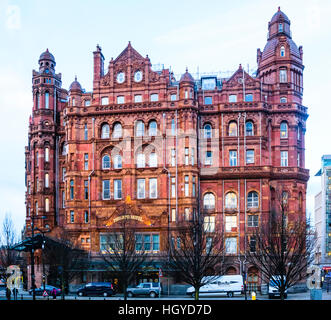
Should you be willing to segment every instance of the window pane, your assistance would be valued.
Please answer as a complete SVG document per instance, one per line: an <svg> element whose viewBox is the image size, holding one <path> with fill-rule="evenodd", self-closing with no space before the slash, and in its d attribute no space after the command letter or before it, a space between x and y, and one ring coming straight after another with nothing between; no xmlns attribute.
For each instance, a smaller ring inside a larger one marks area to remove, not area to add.
<svg viewBox="0 0 331 320"><path fill-rule="evenodd" d="M249 164L254 163L254 150L247 150L246 153L246 163Z"/></svg>
<svg viewBox="0 0 331 320"><path fill-rule="evenodd" d="M110 159L109 155L105 155L104 157L103 155L102 162L102 168L105 169L109 169L110 167Z"/></svg>
<svg viewBox="0 0 331 320"><path fill-rule="evenodd" d="M234 192L230 192L226 194L225 201L225 207L228 208L237 208L237 196Z"/></svg>
<svg viewBox="0 0 331 320"><path fill-rule="evenodd" d="M114 199L121 199L122 197L122 180L114 180Z"/></svg>
<svg viewBox="0 0 331 320"><path fill-rule="evenodd" d="M149 180L149 197L152 198L157 198L157 180L156 178L152 178L150 179Z"/></svg>
<svg viewBox="0 0 331 320"><path fill-rule="evenodd" d="M237 102L237 95L229 95L229 102Z"/></svg>
<svg viewBox="0 0 331 320"><path fill-rule="evenodd" d="M154 101L152 102L157 101L158 101L158 94L151 94L151 101Z"/></svg>
<svg viewBox="0 0 331 320"><path fill-rule="evenodd" d="M145 179L138 179L137 182L137 197L138 199L142 199L145 198Z"/></svg>
<svg viewBox="0 0 331 320"><path fill-rule="evenodd" d="M108 200L106 199L110 199L110 180L103 180L103 199Z"/></svg>
<svg viewBox="0 0 331 320"><path fill-rule="evenodd" d="M229 136L237 136L237 123L233 121L231 123L230 121L229 128Z"/></svg>
<svg viewBox="0 0 331 320"><path fill-rule="evenodd" d="M211 105L212 103L212 97L210 96L206 96L204 99L204 104L207 105Z"/></svg>
<svg viewBox="0 0 331 320"><path fill-rule="evenodd" d="M259 206L259 202L258 193L254 191L250 192L249 191L247 198L247 208L257 208Z"/></svg>
<svg viewBox="0 0 331 320"><path fill-rule="evenodd" d="M138 102L136 103L142 102L142 95L135 95L134 98L134 102Z"/></svg>
<svg viewBox="0 0 331 320"><path fill-rule="evenodd" d="M232 166L237 166L237 151L230 151L229 154L229 161L230 161L229 165Z"/></svg>

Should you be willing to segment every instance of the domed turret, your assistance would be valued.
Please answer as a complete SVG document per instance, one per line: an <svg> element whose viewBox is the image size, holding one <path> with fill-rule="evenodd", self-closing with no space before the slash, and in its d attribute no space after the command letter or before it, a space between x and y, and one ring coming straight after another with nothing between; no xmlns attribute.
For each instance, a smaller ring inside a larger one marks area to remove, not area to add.
<svg viewBox="0 0 331 320"><path fill-rule="evenodd" d="M47 47L46 51L41 54L38 62L39 64L39 71L41 72L50 73L48 72L55 73L55 66L56 64L54 56L49 52L48 48Z"/></svg>
<svg viewBox="0 0 331 320"><path fill-rule="evenodd" d="M290 24L290 20L289 19L280 9L280 7L278 7L278 11L274 14L268 26L269 32L268 36L268 40L280 35L285 35L290 38L291 38Z"/></svg>
<svg viewBox="0 0 331 320"><path fill-rule="evenodd" d="M182 75L180 79L180 83L185 82L187 82L194 83L194 79L190 73L189 73L187 68L186 67L186 72Z"/></svg>
<svg viewBox="0 0 331 320"><path fill-rule="evenodd" d="M83 91L81 85L77 80L77 76L75 76L75 81L72 82L69 88L70 93L71 92L73 91L77 91L82 92Z"/></svg>

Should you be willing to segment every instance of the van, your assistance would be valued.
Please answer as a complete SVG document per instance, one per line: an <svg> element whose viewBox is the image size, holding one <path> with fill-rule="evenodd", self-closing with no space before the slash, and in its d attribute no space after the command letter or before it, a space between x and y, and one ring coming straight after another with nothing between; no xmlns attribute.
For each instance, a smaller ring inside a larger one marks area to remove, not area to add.
<svg viewBox="0 0 331 320"><path fill-rule="evenodd" d="M203 278L203 282L208 282L199 289L199 296L203 297L204 296L223 296L225 295L229 297L233 297L234 295L238 295L242 294L244 289L243 284L243 277L240 275L226 275L222 276L218 276L216 277L210 276ZM194 297L195 291L194 287L192 286L187 289L186 294Z"/></svg>
<svg viewBox="0 0 331 320"><path fill-rule="evenodd" d="M272 276L270 279L268 287L268 293L269 299L271 299L278 296L279 297L280 297L279 286L281 279L281 277L279 276ZM287 290L285 290L284 297L286 300L287 296Z"/></svg>

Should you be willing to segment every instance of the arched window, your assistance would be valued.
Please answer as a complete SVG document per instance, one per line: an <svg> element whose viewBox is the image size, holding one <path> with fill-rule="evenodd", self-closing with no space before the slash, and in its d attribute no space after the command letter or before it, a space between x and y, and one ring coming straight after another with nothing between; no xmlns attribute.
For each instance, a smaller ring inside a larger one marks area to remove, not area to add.
<svg viewBox="0 0 331 320"><path fill-rule="evenodd" d="M285 57L285 48L283 45L280 49L280 55L281 57Z"/></svg>
<svg viewBox="0 0 331 320"><path fill-rule="evenodd" d="M258 208L259 204L259 197L257 192L256 191L252 191L248 193L247 198L247 208Z"/></svg>
<svg viewBox="0 0 331 320"><path fill-rule="evenodd" d="M113 138L118 138L122 137L122 125L119 123L115 123L113 129Z"/></svg>
<svg viewBox="0 0 331 320"><path fill-rule="evenodd" d="M286 121L283 121L280 125L280 138L288 138L288 125Z"/></svg>
<svg viewBox="0 0 331 320"><path fill-rule="evenodd" d="M102 169L110 169L110 159L109 155L104 155L102 158Z"/></svg>
<svg viewBox="0 0 331 320"><path fill-rule="evenodd" d="M144 136L144 122L142 121L137 121L136 126L136 136L139 137Z"/></svg>
<svg viewBox="0 0 331 320"><path fill-rule="evenodd" d="M101 130L101 138L104 139L105 139L109 138L110 130L110 128L108 124L103 124Z"/></svg>
<svg viewBox="0 0 331 320"><path fill-rule="evenodd" d="M36 94L36 109L39 109L40 103L40 96L38 92Z"/></svg>
<svg viewBox="0 0 331 320"><path fill-rule="evenodd" d="M48 109L49 107L49 93L47 90L45 93L45 109Z"/></svg>
<svg viewBox="0 0 331 320"><path fill-rule="evenodd" d="M45 212L49 212L49 198L46 198L45 201Z"/></svg>
<svg viewBox="0 0 331 320"><path fill-rule="evenodd" d="M251 121L247 121L245 125L246 136L253 136L254 134L254 129L253 122Z"/></svg>
<svg viewBox="0 0 331 320"><path fill-rule="evenodd" d="M74 198L74 181L72 180L70 180L70 200L73 200Z"/></svg>
<svg viewBox="0 0 331 320"><path fill-rule="evenodd" d="M229 124L229 136L237 136L237 123L235 121L231 121Z"/></svg>
<svg viewBox="0 0 331 320"><path fill-rule="evenodd" d="M225 207L229 209L232 209L237 208L237 197L236 193L232 192L228 192L225 197Z"/></svg>
<svg viewBox="0 0 331 320"><path fill-rule="evenodd" d="M45 175L45 183L44 181L45 185L45 188L48 188L49 186L49 175L47 172Z"/></svg>
<svg viewBox="0 0 331 320"><path fill-rule="evenodd" d="M122 167L122 159L121 155L118 154L114 156L114 161L113 159L114 165L114 169L121 169Z"/></svg>
<svg viewBox="0 0 331 320"><path fill-rule="evenodd" d="M157 134L157 122L155 120L151 120L153 121L150 121L149 126L149 136L156 136Z"/></svg>
<svg viewBox="0 0 331 320"><path fill-rule="evenodd" d="M215 209L215 197L213 193L209 192L210 193L206 193L203 198L203 205L204 209Z"/></svg>
<svg viewBox="0 0 331 320"><path fill-rule="evenodd" d="M212 136L212 126L209 124L205 124L204 127L204 138L211 138Z"/></svg>

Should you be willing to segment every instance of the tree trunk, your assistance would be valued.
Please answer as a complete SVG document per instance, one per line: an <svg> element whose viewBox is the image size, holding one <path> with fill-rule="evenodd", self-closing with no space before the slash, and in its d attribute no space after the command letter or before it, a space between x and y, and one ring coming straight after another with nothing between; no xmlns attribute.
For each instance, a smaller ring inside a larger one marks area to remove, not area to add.
<svg viewBox="0 0 331 320"><path fill-rule="evenodd" d="M199 300L199 288L195 288L195 300Z"/></svg>

